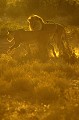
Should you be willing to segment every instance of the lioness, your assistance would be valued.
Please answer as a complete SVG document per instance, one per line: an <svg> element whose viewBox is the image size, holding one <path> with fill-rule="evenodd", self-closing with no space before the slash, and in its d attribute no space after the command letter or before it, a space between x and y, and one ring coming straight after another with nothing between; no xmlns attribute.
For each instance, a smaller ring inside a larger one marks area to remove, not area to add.
<svg viewBox="0 0 79 120"><path fill-rule="evenodd" d="M37 56L43 60L46 60L48 56L47 52L48 54L48 49L46 49L50 46L48 42L49 42L48 39L49 41L49 36L48 35L43 37L43 35L44 35L48 32L44 31L26 31L22 29L17 30L8 32L7 38L9 42L14 41L14 44L10 47L8 51L14 50L13 49L18 47L20 44L21 43L26 43L27 44L28 54L30 55L31 54L30 51L29 45L32 44L36 43L38 47L39 51L38 50L38 55ZM44 47L44 51L43 52L43 47ZM43 46L44 44L45 46L45 47Z"/></svg>

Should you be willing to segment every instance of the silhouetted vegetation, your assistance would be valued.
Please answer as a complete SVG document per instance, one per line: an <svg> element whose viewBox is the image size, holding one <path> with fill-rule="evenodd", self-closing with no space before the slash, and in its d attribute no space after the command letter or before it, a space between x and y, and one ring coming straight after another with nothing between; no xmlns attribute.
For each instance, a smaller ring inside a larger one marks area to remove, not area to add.
<svg viewBox="0 0 79 120"><path fill-rule="evenodd" d="M1 0L0 3L0 16L4 16L15 17L27 16L26 17L32 14L37 14L41 16L46 19L60 19L58 18L62 19L63 18L66 22L66 23L74 25L79 25L79 16L78 18L79 14L79 4L78 0L37 0L39 1L35 0L34 1L32 0L16 0L13 2L12 2L8 0ZM62 24L62 21L61 22Z"/></svg>

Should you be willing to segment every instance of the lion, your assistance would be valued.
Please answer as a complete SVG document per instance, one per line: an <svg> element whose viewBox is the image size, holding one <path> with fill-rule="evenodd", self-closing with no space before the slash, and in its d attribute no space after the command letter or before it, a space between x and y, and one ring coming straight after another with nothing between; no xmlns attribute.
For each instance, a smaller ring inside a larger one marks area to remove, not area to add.
<svg viewBox="0 0 79 120"><path fill-rule="evenodd" d="M9 51L11 51L15 48L16 48L22 43L26 43L28 47L30 43L31 44L38 42L37 41L37 39L36 39L38 35L38 31L37 34L35 32L31 31L26 31L23 29L17 29L19 30L12 31L8 31L7 39L9 43L10 42L14 41L14 44L13 45L9 47Z"/></svg>
<svg viewBox="0 0 79 120"><path fill-rule="evenodd" d="M43 20L44 19L39 16L37 15L31 15L30 18L29 16L27 21L29 22L29 30L32 31L36 31L34 32L39 31L43 32L43 30L45 34L44 34L40 37L43 37L40 39L42 39L41 43L42 47L42 51L47 50L43 48L45 48L45 42L50 43L50 47L52 50L55 57L56 57L56 54L54 49L55 47L56 46L59 52L59 54L60 56L65 53L68 52L70 53L71 52L68 41L67 41L66 37L66 33L63 25L62 25L55 23L49 24L51 23L47 23Z"/></svg>
<svg viewBox="0 0 79 120"><path fill-rule="evenodd" d="M50 37L46 38L48 37L43 37L46 39L44 40L41 39L44 39L40 36L43 36L45 33L45 31L26 31L23 29L17 29L19 30L12 31L8 31L7 40L10 42L14 41L14 44L11 46L10 47L8 51L9 52L13 50L13 49L18 47L21 43L26 44L27 50L29 57L31 55L30 46L32 44L36 44L38 48L37 55L37 57L41 59L43 61L45 61L47 59L48 55L49 54L45 54L48 52L47 49L47 45L49 45L46 41L44 41ZM42 51L43 45L42 47L43 43L46 47L43 49L46 51Z"/></svg>

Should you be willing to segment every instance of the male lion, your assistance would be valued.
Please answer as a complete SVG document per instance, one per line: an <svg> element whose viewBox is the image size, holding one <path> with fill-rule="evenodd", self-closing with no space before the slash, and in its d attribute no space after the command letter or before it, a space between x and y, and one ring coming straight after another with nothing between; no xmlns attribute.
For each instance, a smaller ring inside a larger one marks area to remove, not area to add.
<svg viewBox="0 0 79 120"><path fill-rule="evenodd" d="M41 52L47 50L45 49L49 46L44 46L49 44L46 43L49 43L50 44L50 48L52 48L54 56L56 56L54 49L54 45L57 46L59 53L59 55L62 55L66 53L67 52L71 53L69 52L72 50L70 50L68 42L66 38L66 33L64 27L62 25L54 23L52 24L45 23L44 21L40 16L36 15L32 15L28 18L29 26L30 31L36 31L34 32L39 31L43 32L44 30L44 34L41 34L41 38L40 41L41 39L40 44L41 42L40 46L43 46L41 48ZM44 53L46 54L45 51Z"/></svg>

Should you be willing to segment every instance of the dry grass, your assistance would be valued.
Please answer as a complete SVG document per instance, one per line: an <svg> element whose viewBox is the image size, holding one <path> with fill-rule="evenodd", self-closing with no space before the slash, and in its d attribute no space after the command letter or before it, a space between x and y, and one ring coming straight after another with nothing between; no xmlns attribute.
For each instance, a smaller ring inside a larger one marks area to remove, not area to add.
<svg viewBox="0 0 79 120"><path fill-rule="evenodd" d="M79 64L75 64L73 65L67 64L62 61L59 60L61 59L51 62L45 63L41 63L38 61L33 61L24 63L20 63L17 59L13 59L12 57L5 54L6 55L1 55L0 62L0 109L0 119L11 120L37 120L41 120L39 119L46 120L53 120L51 119L58 120L78 120L76 116L78 116L79 108L79 74L78 76L79 70Z"/></svg>

